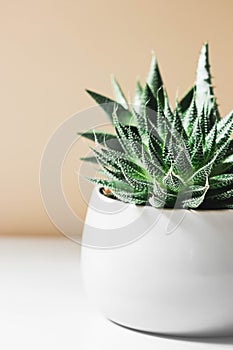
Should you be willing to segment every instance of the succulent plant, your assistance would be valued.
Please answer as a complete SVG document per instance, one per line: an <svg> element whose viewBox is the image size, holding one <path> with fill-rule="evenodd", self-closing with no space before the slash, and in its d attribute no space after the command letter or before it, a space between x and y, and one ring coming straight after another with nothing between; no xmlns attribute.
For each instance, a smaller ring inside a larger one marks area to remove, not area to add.
<svg viewBox="0 0 233 350"><path fill-rule="evenodd" d="M233 142L231 135L233 128L233 111L221 119L211 80L208 52L208 44L204 44L200 52L195 83L185 96L181 100L177 99L174 110L170 107L168 97L163 84L157 61L153 54L149 73L144 88L137 82L133 103L128 102L118 82L113 78L115 101L92 91L86 90L107 114L115 130L115 134L91 130L80 134L95 142L96 147L92 149L94 156L81 159L98 163L101 177L88 179L106 190L105 195L113 197L128 203L143 205L150 205L156 208L219 209L233 209Z"/></svg>

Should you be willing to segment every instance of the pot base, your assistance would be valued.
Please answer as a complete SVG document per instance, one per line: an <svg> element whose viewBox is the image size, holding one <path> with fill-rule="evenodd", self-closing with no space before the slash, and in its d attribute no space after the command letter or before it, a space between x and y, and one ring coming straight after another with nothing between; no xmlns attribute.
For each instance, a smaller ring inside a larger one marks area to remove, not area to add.
<svg viewBox="0 0 233 350"><path fill-rule="evenodd" d="M203 330L192 332L161 332L151 331L143 329L140 329L129 326L122 323L117 322L112 319L107 318L108 321L118 326L131 331L139 333L156 337L164 338L168 338L180 340L185 340L187 341L191 339L196 340L202 340L220 338L232 338L233 336L233 329L231 328L227 330L228 329L225 329L221 331L218 330L214 331L215 330L203 331Z"/></svg>

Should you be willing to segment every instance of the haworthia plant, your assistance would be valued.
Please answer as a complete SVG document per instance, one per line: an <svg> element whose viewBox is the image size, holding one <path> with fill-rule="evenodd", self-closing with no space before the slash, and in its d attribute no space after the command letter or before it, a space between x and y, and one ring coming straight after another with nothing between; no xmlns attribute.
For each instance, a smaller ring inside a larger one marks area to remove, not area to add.
<svg viewBox="0 0 233 350"><path fill-rule="evenodd" d="M233 111L221 119L212 86L208 53L208 44L204 44L201 50L197 68L196 80L193 86L181 100L177 101L172 111L163 83L156 58L153 56L148 76L144 88L138 80L136 87L135 95L132 105L128 103L116 78L112 79L116 101L88 90L88 92L103 109L111 121L115 130L114 135L92 130L80 134L96 143L97 148L92 148L93 156L81 159L98 163L101 177L88 179L99 186L109 190L105 192L112 197L128 203L142 205L150 205L156 208L217 209L233 209L233 141L231 137L233 129Z"/></svg>

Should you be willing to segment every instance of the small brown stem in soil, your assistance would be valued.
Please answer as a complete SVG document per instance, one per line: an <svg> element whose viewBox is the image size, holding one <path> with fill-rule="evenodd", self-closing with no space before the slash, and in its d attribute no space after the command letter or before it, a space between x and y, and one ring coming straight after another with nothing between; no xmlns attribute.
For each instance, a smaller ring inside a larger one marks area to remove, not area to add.
<svg viewBox="0 0 233 350"><path fill-rule="evenodd" d="M103 188L103 194L107 196L111 195L111 191L107 188Z"/></svg>

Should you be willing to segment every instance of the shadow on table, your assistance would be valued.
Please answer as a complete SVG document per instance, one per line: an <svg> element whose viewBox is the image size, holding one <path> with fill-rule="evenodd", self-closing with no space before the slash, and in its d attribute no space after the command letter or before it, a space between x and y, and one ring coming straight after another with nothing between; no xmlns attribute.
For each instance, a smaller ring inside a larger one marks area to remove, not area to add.
<svg viewBox="0 0 233 350"><path fill-rule="evenodd" d="M111 320L108 320L112 323L116 325L134 332L164 339L174 340L179 341L201 343L212 344L233 345L233 335L231 336L206 337L202 336L204 337L179 336L165 335L160 333L148 332L139 330L125 326Z"/></svg>

